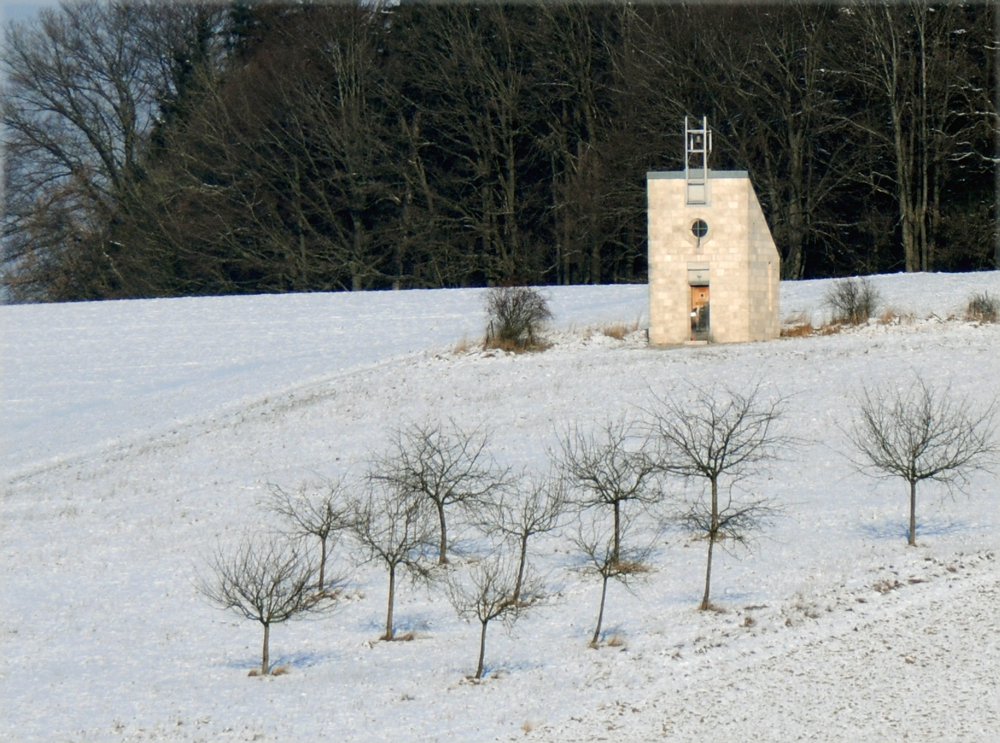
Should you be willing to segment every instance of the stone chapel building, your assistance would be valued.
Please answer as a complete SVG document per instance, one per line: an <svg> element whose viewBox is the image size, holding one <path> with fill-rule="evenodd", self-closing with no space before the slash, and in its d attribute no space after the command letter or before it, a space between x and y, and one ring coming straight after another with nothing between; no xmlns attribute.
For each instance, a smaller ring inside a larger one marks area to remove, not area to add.
<svg viewBox="0 0 1000 743"><path fill-rule="evenodd" d="M779 302L780 257L746 171L710 171L706 165L712 137L705 118L701 130L690 130L685 118L686 164L685 171L647 172L648 217L649 339L652 345L712 342L742 342L775 339L780 335Z"/></svg>

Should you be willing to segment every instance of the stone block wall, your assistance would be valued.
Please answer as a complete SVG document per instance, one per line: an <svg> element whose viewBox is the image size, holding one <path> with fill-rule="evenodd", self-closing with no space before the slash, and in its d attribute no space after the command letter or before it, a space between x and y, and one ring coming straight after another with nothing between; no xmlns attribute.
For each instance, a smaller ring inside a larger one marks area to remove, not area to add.
<svg viewBox="0 0 1000 743"><path fill-rule="evenodd" d="M690 319L690 276L700 275L707 268L710 293L710 339L716 342L736 342L774 338L779 335L778 300L779 257L747 174L742 171L712 171L708 180L707 204L688 204L684 172L655 172L647 174L649 249L650 343L657 345L679 344L692 339ZM708 225L708 232L699 240L691 228L699 218Z"/></svg>

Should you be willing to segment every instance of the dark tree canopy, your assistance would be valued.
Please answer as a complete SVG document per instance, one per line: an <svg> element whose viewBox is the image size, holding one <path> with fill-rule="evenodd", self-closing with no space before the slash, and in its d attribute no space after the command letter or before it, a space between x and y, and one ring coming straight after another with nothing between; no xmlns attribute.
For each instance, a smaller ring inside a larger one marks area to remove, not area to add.
<svg viewBox="0 0 1000 743"><path fill-rule="evenodd" d="M988 4L815 4L594 3L484 4L360 2L331 4L90 2L43 10L33 21L7 24L3 48L5 152L2 283L12 301L390 288L630 282L646 279L646 171L682 167L682 117L707 115L715 133L712 168L748 170L782 256L782 277L792 279L899 270L969 270L993 267L997 261L996 162L996 11Z"/></svg>

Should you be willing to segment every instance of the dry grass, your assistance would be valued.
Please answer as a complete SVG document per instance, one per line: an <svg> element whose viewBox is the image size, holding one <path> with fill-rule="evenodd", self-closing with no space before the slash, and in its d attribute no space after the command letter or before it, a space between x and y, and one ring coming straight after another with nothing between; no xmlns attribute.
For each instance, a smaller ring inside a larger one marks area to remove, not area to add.
<svg viewBox="0 0 1000 743"><path fill-rule="evenodd" d="M633 323L615 322L604 325L599 331L604 335L619 340L624 340L625 337L635 332L639 329L639 321L637 318Z"/></svg>
<svg viewBox="0 0 1000 743"><path fill-rule="evenodd" d="M901 314L897 312L892 308L886 308L881 314L878 319L879 324L885 325L894 324L900 324L904 322L909 323L913 321L914 317L912 313L908 314Z"/></svg>
<svg viewBox="0 0 1000 743"><path fill-rule="evenodd" d="M618 634L614 634L609 638L607 639L605 644L610 647L616 647L623 648L627 647L626 641L624 637Z"/></svg>
<svg viewBox="0 0 1000 743"><path fill-rule="evenodd" d="M985 292L972 294L967 303L965 314L965 319L969 321L974 321L982 323L994 323L1000 321L1000 299L990 296L989 293Z"/></svg>
<svg viewBox="0 0 1000 743"><path fill-rule="evenodd" d="M781 337L805 337L814 334L815 329L811 322L807 320L796 320L783 326L780 333Z"/></svg>
<svg viewBox="0 0 1000 743"><path fill-rule="evenodd" d="M519 354L521 353L538 352L546 350L553 344L536 339L533 343L526 343L497 339L484 340L482 347L485 350L497 350Z"/></svg>
<svg viewBox="0 0 1000 743"><path fill-rule="evenodd" d="M247 675L249 677L258 677L267 675L274 676L281 676L289 673L289 668L286 666L272 666L268 674L262 674L260 668L254 668L249 671Z"/></svg>
<svg viewBox="0 0 1000 743"><path fill-rule="evenodd" d="M525 733L530 733L533 729L533 723L529 720L525 720L520 729Z"/></svg>
<svg viewBox="0 0 1000 743"><path fill-rule="evenodd" d="M883 594L898 588L902 585L898 580L892 579L881 579L872 584L872 589L881 594Z"/></svg>
<svg viewBox="0 0 1000 743"><path fill-rule="evenodd" d="M467 353L472 349L474 344L470 342L466 334L463 333L460 339L453 348L453 354L462 354Z"/></svg>

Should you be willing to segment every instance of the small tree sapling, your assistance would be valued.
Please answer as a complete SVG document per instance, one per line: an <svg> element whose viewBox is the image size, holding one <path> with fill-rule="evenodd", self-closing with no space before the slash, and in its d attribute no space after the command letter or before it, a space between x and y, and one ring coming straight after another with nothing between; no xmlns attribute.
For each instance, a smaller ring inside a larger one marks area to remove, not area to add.
<svg viewBox="0 0 1000 743"><path fill-rule="evenodd" d="M608 584L613 579L630 589L633 580L649 572L648 558L652 548L651 544L638 546L633 535L633 518L624 514L616 525L607 524L606 514L592 509L583 513L572 543L585 560L583 571L601 578L602 586L598 616L590 646L598 647L605 612Z"/></svg>
<svg viewBox="0 0 1000 743"><path fill-rule="evenodd" d="M352 534L370 559L382 563L388 572L388 593L385 632L381 639L390 641L394 639L393 611L397 576L401 571L416 577L428 576L428 569L422 559L423 549L433 541L432 529L424 499L391 483L372 481L363 496L351 500L350 505L352 514L351 527Z"/></svg>
<svg viewBox="0 0 1000 743"><path fill-rule="evenodd" d="M498 619L510 627L534 604L532 598L539 589L529 574L519 574L515 553L500 550L483 559L473 562L465 569L448 574L447 585L449 599L459 616L467 620L476 619L480 624L480 637L478 661L474 678L479 679L483 674L488 623ZM515 594L520 590L520 598Z"/></svg>
<svg viewBox="0 0 1000 743"><path fill-rule="evenodd" d="M271 625L285 622L301 615L330 608L335 602L337 593L329 587L343 582L340 578L330 582L324 592L314 590L318 570L294 545L279 537L259 535L246 535L234 551L217 549L209 560L210 575L199 580L199 591L213 603L221 608L234 611L247 619L260 623L264 629L260 673L265 676L270 672L269 655L269 637Z"/></svg>
<svg viewBox="0 0 1000 743"><path fill-rule="evenodd" d="M925 480L941 482L950 487L962 485L968 472L986 468L995 459L998 449L995 439L998 407L996 397L987 405L977 405L967 398L957 400L946 390L935 390L918 377L915 384L907 384L905 389L865 389L858 395L856 417L847 433L859 456L854 461L859 470L880 477L900 477L909 485L909 514L908 545L916 546L916 500L917 484Z"/></svg>
<svg viewBox="0 0 1000 743"><path fill-rule="evenodd" d="M617 559L622 543L622 524L627 506L632 503L647 506L659 500L663 494L657 479L660 469L656 461L649 456L646 436L641 435L635 422L623 417L607 420L597 431L585 431L575 426L560 438L560 451L554 456L569 490L569 495L580 509L596 508L610 511L613 518L612 545L613 558Z"/></svg>
<svg viewBox="0 0 1000 743"><path fill-rule="evenodd" d="M657 400L651 413L652 423L651 435L656 438L658 446L657 460L662 472L701 482L707 490L692 497L678 510L677 516L681 525L692 533L705 538L708 543L704 590L700 610L709 609L713 551L716 544L745 544L751 535L765 526L777 509L772 500L746 493L737 494L734 485L761 470L791 441L775 430L784 405L782 398L766 398L758 384L746 391L721 388L704 389L692 387L685 398L673 396Z"/></svg>
<svg viewBox="0 0 1000 743"><path fill-rule="evenodd" d="M565 491L561 480L555 476L536 477L523 471L519 476L510 478L506 487L496 491L492 497L482 505L478 513L478 525L482 531L512 545L517 553L517 569L513 597L515 601L520 600L529 558L529 542L533 537L553 531L559 526L566 509Z"/></svg>

